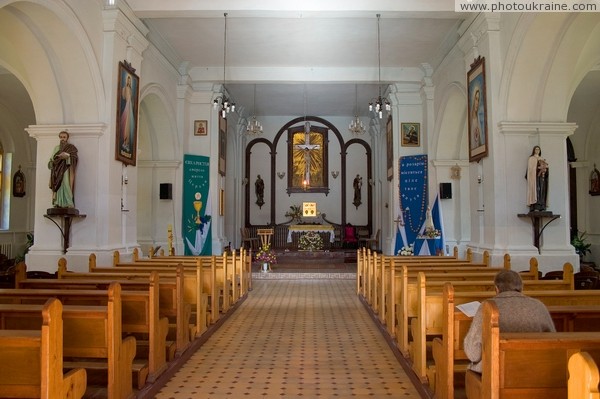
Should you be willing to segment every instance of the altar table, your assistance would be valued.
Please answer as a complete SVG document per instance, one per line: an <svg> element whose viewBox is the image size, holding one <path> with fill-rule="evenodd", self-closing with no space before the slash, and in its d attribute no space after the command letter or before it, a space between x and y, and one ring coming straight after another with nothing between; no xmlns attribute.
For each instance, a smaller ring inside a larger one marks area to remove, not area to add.
<svg viewBox="0 0 600 399"><path fill-rule="evenodd" d="M320 232L329 233L330 241L332 244L335 239L334 227L330 225L290 225L288 228L287 242L292 242L292 232Z"/></svg>

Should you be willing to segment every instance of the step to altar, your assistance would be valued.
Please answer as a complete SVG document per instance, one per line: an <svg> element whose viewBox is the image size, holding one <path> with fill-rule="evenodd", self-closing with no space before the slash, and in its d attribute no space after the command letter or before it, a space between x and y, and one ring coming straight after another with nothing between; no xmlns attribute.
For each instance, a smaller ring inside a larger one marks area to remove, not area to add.
<svg viewBox="0 0 600 399"><path fill-rule="evenodd" d="M277 261L278 264L296 264L301 263L314 264L324 266L328 264L333 264L356 263L356 250L342 250L332 251L322 250L318 251L288 250L276 251Z"/></svg>

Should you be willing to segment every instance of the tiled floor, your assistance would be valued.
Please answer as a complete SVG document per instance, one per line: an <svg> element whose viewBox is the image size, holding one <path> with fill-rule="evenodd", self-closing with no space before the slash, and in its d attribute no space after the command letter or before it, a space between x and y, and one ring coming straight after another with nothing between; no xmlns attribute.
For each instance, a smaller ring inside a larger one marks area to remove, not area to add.
<svg viewBox="0 0 600 399"><path fill-rule="evenodd" d="M355 279L274 279L276 280L254 280L253 290L237 310L191 358L161 390L155 398L393 398L420 398L419 394L400 365L355 292Z"/></svg>

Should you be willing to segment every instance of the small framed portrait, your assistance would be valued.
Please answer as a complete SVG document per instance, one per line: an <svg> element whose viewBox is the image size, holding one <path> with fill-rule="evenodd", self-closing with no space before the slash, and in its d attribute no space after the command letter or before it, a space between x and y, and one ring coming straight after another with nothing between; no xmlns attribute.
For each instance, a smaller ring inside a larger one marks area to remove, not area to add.
<svg viewBox="0 0 600 399"><path fill-rule="evenodd" d="M420 146L420 123L412 122L407 122L405 123L401 123L401 146L406 147L416 147Z"/></svg>
<svg viewBox="0 0 600 399"><path fill-rule="evenodd" d="M487 107L486 94L485 69L485 59L479 56L473 63L467 75L468 101L468 111L467 109L469 135L469 162L475 162L488 155Z"/></svg>
<svg viewBox="0 0 600 399"><path fill-rule="evenodd" d="M194 123L194 135L197 136L206 136L207 134L207 120L195 120Z"/></svg>
<svg viewBox="0 0 600 399"><path fill-rule="evenodd" d="M139 83L139 77L135 74L135 70L127 61L119 62L118 73L117 100L116 141L116 160L120 161L128 165L136 166L137 139L138 119Z"/></svg>

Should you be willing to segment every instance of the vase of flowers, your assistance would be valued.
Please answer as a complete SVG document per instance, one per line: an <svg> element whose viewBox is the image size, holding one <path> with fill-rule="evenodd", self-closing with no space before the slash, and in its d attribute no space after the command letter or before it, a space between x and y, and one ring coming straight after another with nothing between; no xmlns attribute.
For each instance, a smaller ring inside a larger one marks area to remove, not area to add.
<svg viewBox="0 0 600 399"><path fill-rule="evenodd" d="M414 244L409 244L411 245L404 246L398 251L397 255L404 256L413 256L414 254Z"/></svg>
<svg viewBox="0 0 600 399"><path fill-rule="evenodd" d="M316 232L309 231L302 235L299 239L298 244L298 248L301 250L312 251L319 250L323 248L323 240L320 234Z"/></svg>
<svg viewBox="0 0 600 399"><path fill-rule="evenodd" d="M262 271L266 271L270 270L270 265L277 263L277 258L275 252L271 249L270 244L263 244L255 256L255 261L262 263Z"/></svg>
<svg viewBox="0 0 600 399"><path fill-rule="evenodd" d="M433 239L440 238L441 236L441 231L433 227L426 227L421 235L420 235L416 238L425 239Z"/></svg>

